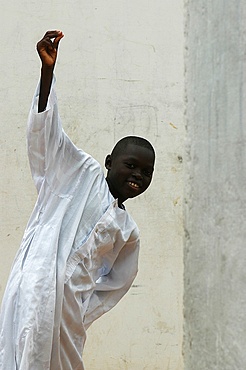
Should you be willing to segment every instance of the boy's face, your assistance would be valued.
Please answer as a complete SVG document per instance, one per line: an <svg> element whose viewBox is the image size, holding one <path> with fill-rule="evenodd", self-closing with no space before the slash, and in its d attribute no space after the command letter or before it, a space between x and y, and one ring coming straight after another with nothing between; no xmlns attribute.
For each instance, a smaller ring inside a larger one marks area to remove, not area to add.
<svg viewBox="0 0 246 370"><path fill-rule="evenodd" d="M154 169L154 155L152 151L147 148L132 144L128 144L124 152L113 157L110 155L106 156L105 165L108 171L106 179L108 183L110 191L115 198L117 198L120 206L126 199L136 197L145 191L149 186L151 182Z"/></svg>

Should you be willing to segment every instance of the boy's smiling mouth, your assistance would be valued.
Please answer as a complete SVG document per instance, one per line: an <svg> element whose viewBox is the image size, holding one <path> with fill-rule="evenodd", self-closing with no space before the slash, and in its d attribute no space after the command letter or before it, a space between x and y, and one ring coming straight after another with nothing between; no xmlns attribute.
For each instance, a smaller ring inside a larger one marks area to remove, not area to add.
<svg viewBox="0 0 246 370"><path fill-rule="evenodd" d="M140 188L139 184L136 183L131 181L126 182L128 183L128 186L129 184L132 188L136 189L139 189Z"/></svg>

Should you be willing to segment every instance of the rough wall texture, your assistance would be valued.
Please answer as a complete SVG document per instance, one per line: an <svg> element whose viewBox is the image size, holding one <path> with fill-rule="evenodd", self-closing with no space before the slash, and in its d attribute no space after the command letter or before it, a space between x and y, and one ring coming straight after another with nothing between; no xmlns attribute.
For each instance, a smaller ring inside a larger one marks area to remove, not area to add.
<svg viewBox="0 0 246 370"><path fill-rule="evenodd" d="M186 230L185 263L185 293L184 297L185 313L185 370L241 370L246 368L245 336L246 330L246 277L245 273L246 255L246 98L246 3L242 1L231 1L221 0L215 1L191 0L186 2L186 50L185 54L186 76L186 102L187 146L185 226Z"/></svg>
<svg viewBox="0 0 246 370"><path fill-rule="evenodd" d="M179 0L160 0L151 2L147 0L93 0L57 1L24 0L20 2L2 2L0 16L0 53L1 175L1 201L0 292L2 296L9 270L36 197L27 162L25 137L27 116L33 92L39 78L39 62L34 46L48 28L59 28L66 34L60 45L58 63L56 68L58 100L64 127L75 143L93 155L103 164L105 155L110 151L115 141L126 134L137 134L149 138L156 148L157 160L153 184L147 193L138 199L125 203L141 229L142 243L138 277L129 293L116 308L95 323L89 331L85 354L85 363L89 370L125 369L130 370L182 370L182 279L183 275L182 250L182 163L184 131L183 116L183 2Z"/></svg>

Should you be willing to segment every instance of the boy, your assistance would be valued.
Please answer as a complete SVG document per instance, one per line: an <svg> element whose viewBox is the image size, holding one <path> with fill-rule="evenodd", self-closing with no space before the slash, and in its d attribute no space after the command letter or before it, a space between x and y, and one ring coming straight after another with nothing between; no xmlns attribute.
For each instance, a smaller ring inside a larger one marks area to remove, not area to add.
<svg viewBox="0 0 246 370"><path fill-rule="evenodd" d="M83 369L82 355L87 329L93 321L112 308L129 289L136 275L139 245L138 228L123 206L125 200L143 193L151 183L155 157L153 148L147 140L137 137L127 137L120 140L105 161L107 175L106 180L99 165L90 155L76 148L63 131L58 113L53 74L59 43L63 36L61 31L48 31L36 46L42 63L40 85L36 91L29 116L28 129L28 149L31 171L38 193L38 198L13 265L3 301L0 325L0 370L11 370L79 370Z"/></svg>

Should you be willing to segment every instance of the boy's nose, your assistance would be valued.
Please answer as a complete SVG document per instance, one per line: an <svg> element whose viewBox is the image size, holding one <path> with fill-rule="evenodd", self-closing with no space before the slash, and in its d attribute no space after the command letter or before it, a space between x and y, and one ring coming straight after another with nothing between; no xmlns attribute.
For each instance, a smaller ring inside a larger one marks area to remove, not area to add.
<svg viewBox="0 0 246 370"><path fill-rule="evenodd" d="M135 170L133 174L133 176L137 179L142 179L142 175L140 170L138 171L139 170Z"/></svg>

